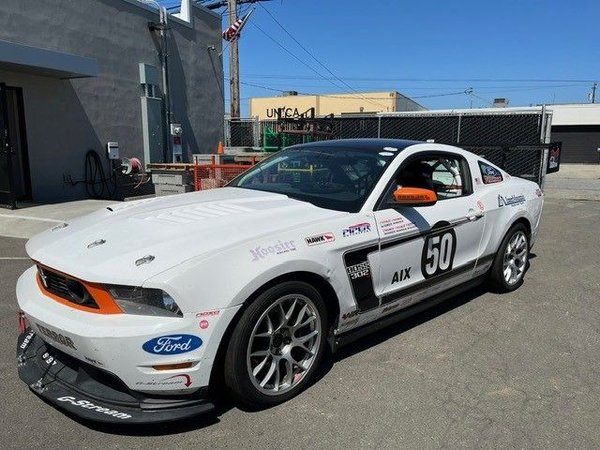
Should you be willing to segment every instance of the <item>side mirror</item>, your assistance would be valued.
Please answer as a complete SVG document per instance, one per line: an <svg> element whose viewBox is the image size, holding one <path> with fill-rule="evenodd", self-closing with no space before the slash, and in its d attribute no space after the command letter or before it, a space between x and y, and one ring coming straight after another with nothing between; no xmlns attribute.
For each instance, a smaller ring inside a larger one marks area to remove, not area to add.
<svg viewBox="0 0 600 450"><path fill-rule="evenodd" d="M393 194L395 204L406 206L429 206L434 205L437 201L437 196L435 192L428 189L409 187L402 187L395 190Z"/></svg>

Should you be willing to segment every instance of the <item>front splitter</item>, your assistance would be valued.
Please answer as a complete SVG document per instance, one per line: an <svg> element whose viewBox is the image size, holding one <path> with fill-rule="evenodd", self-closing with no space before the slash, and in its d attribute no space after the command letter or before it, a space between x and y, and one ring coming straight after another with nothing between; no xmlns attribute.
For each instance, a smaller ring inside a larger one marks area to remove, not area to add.
<svg viewBox="0 0 600 450"><path fill-rule="evenodd" d="M83 419L106 423L156 423L183 419L205 413L214 409L214 405L207 399L207 388L201 389L188 396L157 396L151 397L139 392L129 390L115 375L80 361L61 352L48 345L30 328L18 337L17 348L18 376L38 395L56 407Z"/></svg>

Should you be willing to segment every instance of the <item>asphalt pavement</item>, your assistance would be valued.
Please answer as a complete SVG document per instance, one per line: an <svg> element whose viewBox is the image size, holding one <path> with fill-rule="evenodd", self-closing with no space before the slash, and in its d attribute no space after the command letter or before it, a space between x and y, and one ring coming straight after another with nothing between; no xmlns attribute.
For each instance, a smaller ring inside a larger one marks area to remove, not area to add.
<svg viewBox="0 0 600 450"><path fill-rule="evenodd" d="M117 427L78 422L40 400L18 379L15 364L15 344L17 336L15 285L18 276L31 264L24 255L24 239L0 237L0 381L0 448L29 449L63 449L242 448L246 449L463 448L513 448L592 449L600 447L600 202L546 197L541 229L524 285L514 293L497 295L480 288L453 299L406 322L388 328L342 350L329 360L316 383L298 397L278 407L256 412L245 411L223 401L217 413L181 422L149 427Z"/></svg>

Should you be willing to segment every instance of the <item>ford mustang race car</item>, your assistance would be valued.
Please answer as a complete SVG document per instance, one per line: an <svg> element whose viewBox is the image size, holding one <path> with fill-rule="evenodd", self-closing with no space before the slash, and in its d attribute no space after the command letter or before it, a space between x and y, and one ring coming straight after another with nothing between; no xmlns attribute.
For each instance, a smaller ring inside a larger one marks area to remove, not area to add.
<svg viewBox="0 0 600 450"><path fill-rule="evenodd" d="M154 422L177 419L211 410L215 399L227 393L241 403L263 407L287 401L308 385L327 348L333 350L364 335L483 282L496 291L509 292L521 286L528 266L529 251L537 236L544 195L535 183L511 176L485 159L458 148L440 144L400 140L359 139L319 142L288 147L238 176L224 188L117 204L45 231L27 242L26 250L35 264L20 277L17 287L22 329L17 345L19 376L33 391L57 407L84 418L108 422Z"/></svg>

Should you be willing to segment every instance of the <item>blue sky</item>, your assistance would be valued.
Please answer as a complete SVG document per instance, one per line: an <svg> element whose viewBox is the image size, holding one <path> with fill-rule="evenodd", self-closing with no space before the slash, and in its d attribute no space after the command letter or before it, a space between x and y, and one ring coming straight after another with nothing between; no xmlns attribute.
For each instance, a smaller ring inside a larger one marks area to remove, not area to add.
<svg viewBox="0 0 600 450"><path fill-rule="evenodd" d="M248 98L278 95L283 90L294 90L304 93L328 93L396 90L414 99L429 109L446 108L485 107L496 97L508 97L511 107L544 103L587 102L593 80L600 80L600 0L494 0L417 1L387 0L275 0L240 7L242 14L249 7L256 8L240 39L240 60L242 115L248 114ZM228 76L228 49L224 40L224 69ZM472 87L474 96L463 93ZM600 87L596 100L600 101ZM226 111L230 107L226 98ZM286 29L281 28L273 17Z"/></svg>

